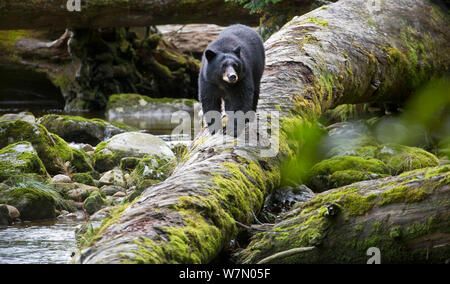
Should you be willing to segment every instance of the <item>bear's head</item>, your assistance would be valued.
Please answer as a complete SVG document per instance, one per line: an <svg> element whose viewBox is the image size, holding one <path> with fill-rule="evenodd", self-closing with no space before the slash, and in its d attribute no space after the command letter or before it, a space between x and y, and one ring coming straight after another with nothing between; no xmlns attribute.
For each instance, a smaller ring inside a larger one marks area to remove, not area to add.
<svg viewBox="0 0 450 284"><path fill-rule="evenodd" d="M212 79L215 81L221 81L227 84L232 85L237 83L242 78L243 72L243 65L240 54L241 50L241 47L237 47L231 52L218 52L208 49L205 52L205 56L208 62L208 73L212 75ZM214 72L209 72L211 68Z"/></svg>

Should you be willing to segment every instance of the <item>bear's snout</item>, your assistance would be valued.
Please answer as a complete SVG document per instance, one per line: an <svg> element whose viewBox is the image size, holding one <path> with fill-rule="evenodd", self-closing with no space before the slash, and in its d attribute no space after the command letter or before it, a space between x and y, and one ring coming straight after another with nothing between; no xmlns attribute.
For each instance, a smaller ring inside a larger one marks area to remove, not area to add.
<svg viewBox="0 0 450 284"><path fill-rule="evenodd" d="M233 67L229 66L230 67L227 67L223 75L223 80L228 83L233 84L237 82L238 80L238 76L236 72Z"/></svg>

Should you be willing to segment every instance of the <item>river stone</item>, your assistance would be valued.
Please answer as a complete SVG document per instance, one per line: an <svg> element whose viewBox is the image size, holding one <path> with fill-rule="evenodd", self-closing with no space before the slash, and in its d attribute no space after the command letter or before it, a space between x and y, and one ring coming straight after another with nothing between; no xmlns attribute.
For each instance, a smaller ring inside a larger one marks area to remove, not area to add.
<svg viewBox="0 0 450 284"><path fill-rule="evenodd" d="M17 114L13 113L7 114L0 116L0 121L7 120L20 120L32 123L36 123L36 119L34 115L30 113L26 112L21 112Z"/></svg>
<svg viewBox="0 0 450 284"><path fill-rule="evenodd" d="M109 171L103 174L99 181L101 185L116 185L122 187L126 187L126 185L122 171L116 168L116 169Z"/></svg>
<svg viewBox="0 0 450 284"><path fill-rule="evenodd" d="M12 224L12 218L10 215L9 211L7 207L8 206L4 204L0 204L0 226L7 226Z"/></svg>
<svg viewBox="0 0 450 284"><path fill-rule="evenodd" d="M24 174L37 174L41 176L46 176L47 172L42 161L40 159L37 153L33 147L30 142L20 142L15 144L10 145L0 150L0 181L3 181L13 176L20 176Z"/></svg>
<svg viewBox="0 0 450 284"><path fill-rule="evenodd" d="M72 181L70 177L69 176L60 174L61 175L57 175L52 178L51 183L71 183Z"/></svg>
<svg viewBox="0 0 450 284"><path fill-rule="evenodd" d="M83 201L90 196L91 193L95 191L99 191L100 190L96 187L77 183L75 183L75 188L71 190L67 193L67 198L71 200L79 202L79 201Z"/></svg>
<svg viewBox="0 0 450 284"><path fill-rule="evenodd" d="M126 190L122 187L113 185L106 185L100 188L100 190L107 196L112 196L118 192L120 192Z"/></svg>
<svg viewBox="0 0 450 284"><path fill-rule="evenodd" d="M167 144L161 139L153 135L144 133L134 132L127 132L129 133L118 134L107 141L98 145L95 151L95 168L102 173L110 170L119 165L122 158L129 157L134 157L141 158L150 155L152 155L171 160L175 158L174 154Z"/></svg>
<svg viewBox="0 0 450 284"><path fill-rule="evenodd" d="M45 166L46 170L53 175L61 173L61 168L62 164L73 159L73 152L66 142L58 136L52 133L49 133L46 128L39 124L31 123L18 120L13 121L0 121L0 149L14 143L26 141L30 142Z"/></svg>
<svg viewBox="0 0 450 284"><path fill-rule="evenodd" d="M16 207L20 213L21 219L25 221L30 221L46 219L52 219L56 217L56 202L54 198L49 194L41 190L33 188L11 188L9 189L0 191L0 203L4 203Z"/></svg>
<svg viewBox="0 0 450 284"><path fill-rule="evenodd" d="M84 204L86 211L90 216L107 205L107 201L104 199L100 191L93 191L89 196L84 202Z"/></svg>
<svg viewBox="0 0 450 284"><path fill-rule="evenodd" d="M121 191L116 193L111 197L117 198L126 197L126 193Z"/></svg>
<svg viewBox="0 0 450 284"><path fill-rule="evenodd" d="M46 115L40 118L38 122L47 128L51 132L56 134L68 142L85 143L95 145L117 134L135 130L134 128L124 125L114 124L108 122L100 119L88 119L78 116L57 115L53 114L49 115Z"/></svg>
<svg viewBox="0 0 450 284"><path fill-rule="evenodd" d="M14 220L20 218L20 213L17 208L14 208L16 207L10 205L6 205L9 211L9 213L12 219Z"/></svg>
<svg viewBox="0 0 450 284"><path fill-rule="evenodd" d="M134 126L140 129L156 129L169 131L180 125L179 121L185 117L194 117L194 107L197 101L190 99L158 98L153 98L136 94L117 94L109 97L109 100L106 111L107 120ZM188 126L190 129L190 121Z"/></svg>

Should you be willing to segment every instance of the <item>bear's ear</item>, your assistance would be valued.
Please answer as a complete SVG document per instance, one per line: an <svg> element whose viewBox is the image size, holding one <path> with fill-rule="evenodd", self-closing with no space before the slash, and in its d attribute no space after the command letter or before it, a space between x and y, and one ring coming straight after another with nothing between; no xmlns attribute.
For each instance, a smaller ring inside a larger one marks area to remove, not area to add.
<svg viewBox="0 0 450 284"><path fill-rule="evenodd" d="M236 47L233 51L233 53L234 53L240 58L241 47L240 46Z"/></svg>
<svg viewBox="0 0 450 284"><path fill-rule="evenodd" d="M208 50L205 51L205 56L209 62L210 61L213 60L216 55L217 54L213 51L208 49Z"/></svg>

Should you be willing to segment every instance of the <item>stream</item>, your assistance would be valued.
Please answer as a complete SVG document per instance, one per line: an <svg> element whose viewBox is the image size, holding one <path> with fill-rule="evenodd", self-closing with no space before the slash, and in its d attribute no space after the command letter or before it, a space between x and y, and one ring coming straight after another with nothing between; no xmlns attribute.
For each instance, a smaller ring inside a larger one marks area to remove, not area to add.
<svg viewBox="0 0 450 284"><path fill-rule="evenodd" d="M77 249L75 235L75 229L86 222L82 219L59 219L51 221L16 224L8 227L0 227L0 264L19 264L23 263L32 264L62 264L67 263L71 260L71 256ZM58 98L59 94L56 93L50 94L56 90L49 88L44 88L45 96L31 91L31 89L43 89L38 88L33 84L21 86L21 80L16 80L12 79L8 83L8 88L0 88L0 116L7 113L16 113L26 111L32 112L37 117L47 114L65 114L60 100L51 98ZM134 126L160 137L165 141L170 142L170 130L162 129L150 121L145 122L142 118L136 118L135 124L131 123ZM104 113L70 113L70 115L79 115L88 118L98 118L105 119ZM5 78L0 75L0 87L4 82ZM181 136L179 140L186 140ZM148 126L153 127L148 130Z"/></svg>

